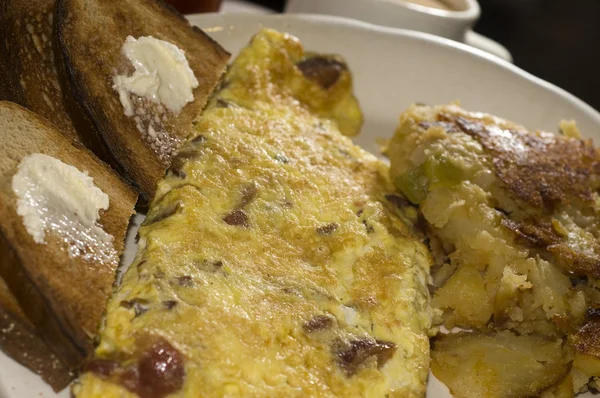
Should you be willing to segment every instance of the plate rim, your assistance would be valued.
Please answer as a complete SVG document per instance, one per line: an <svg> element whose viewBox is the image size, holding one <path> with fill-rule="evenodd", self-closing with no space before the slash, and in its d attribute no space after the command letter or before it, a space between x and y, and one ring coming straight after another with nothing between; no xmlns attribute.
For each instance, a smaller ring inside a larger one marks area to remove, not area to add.
<svg viewBox="0 0 600 398"><path fill-rule="evenodd" d="M315 14L298 13L264 14L237 12L190 14L185 16L191 24L202 29L208 29L207 24L224 25L228 28L234 30L236 25L254 23L258 25L268 25L271 21L297 23L316 26L336 26L364 31L382 35L399 37L449 49L464 56L471 57L495 66L532 83L538 87L546 90L572 104L589 117L600 129L600 112L584 101L568 91L521 68L499 57L472 46L428 33L400 28L388 27L346 17ZM585 137L590 135L584 133Z"/></svg>

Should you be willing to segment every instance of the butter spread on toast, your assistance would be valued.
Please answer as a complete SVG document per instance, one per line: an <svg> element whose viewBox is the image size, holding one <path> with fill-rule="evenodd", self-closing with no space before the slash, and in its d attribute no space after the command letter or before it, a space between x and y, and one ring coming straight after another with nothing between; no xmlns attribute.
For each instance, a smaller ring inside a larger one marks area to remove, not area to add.
<svg viewBox="0 0 600 398"><path fill-rule="evenodd" d="M70 256L80 256L91 261L108 262L118 262L118 256L112 244L113 237L102 229L98 222L100 211L109 208L109 197L104 192L94 185L93 178L76 168L48 155L38 153L34 153L23 158L18 166L18 170L12 179L12 188L17 198L17 213L22 217L24 225L37 244L44 244L46 232L51 231L61 236L61 240L65 243Z"/></svg>
<svg viewBox="0 0 600 398"><path fill-rule="evenodd" d="M149 36L142 36L137 39L129 35L123 44L121 52L131 63L135 70L131 75L116 74L113 79L113 88L117 91L126 116L134 118L137 128L160 157L172 155L179 142L172 142L175 138L166 133L164 126L165 113L170 112L176 115L180 113L185 105L194 100L193 89L198 87L199 83L190 66L183 50L172 43Z"/></svg>
<svg viewBox="0 0 600 398"><path fill-rule="evenodd" d="M429 360L428 251L399 217L407 200L394 196L386 165L354 144L340 132L341 125L358 127L361 121L347 65L338 57L305 53L296 37L263 29L237 58L197 122L193 133L178 153L167 176L161 181L145 222L139 231L139 251L109 303L99 345L74 391L77 398L108 397L298 397L403 397L424 396Z"/></svg>

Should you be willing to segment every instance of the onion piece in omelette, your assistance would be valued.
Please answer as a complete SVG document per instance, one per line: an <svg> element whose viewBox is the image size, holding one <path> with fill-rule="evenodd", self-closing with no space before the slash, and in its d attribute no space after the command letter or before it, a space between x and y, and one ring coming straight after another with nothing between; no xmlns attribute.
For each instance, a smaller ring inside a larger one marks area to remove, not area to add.
<svg viewBox="0 0 600 398"><path fill-rule="evenodd" d="M588 381L600 376L600 326L598 281L600 277L600 224L599 220L600 154L589 140L582 140L573 122L562 122L560 135L540 131L530 132L523 127L491 115L466 111L455 105L442 106L413 106L402 115L398 129L390 145L391 175L398 189L417 205L427 225L435 263L431 273L435 288L431 304L443 312L443 321L448 330L457 327L475 331L472 335L440 336L434 341L433 373L452 388L453 395L460 397L488 396L507 397L533 396L547 390L556 396L569 396L587 389ZM459 370L452 364L479 363L463 367ZM512 352L530 359L521 361Z"/></svg>
<svg viewBox="0 0 600 398"><path fill-rule="evenodd" d="M415 213L406 200L394 193L386 165L339 133L355 134L361 122L360 110L352 92L350 73L342 58L305 53L297 38L265 29L242 51L226 75L221 87L195 125L195 133L174 159L172 168L160 184L145 222L139 231L139 252L109 304L98 348L73 391L77 397L236 397L423 397L429 365L428 331L432 320L427 290L430 255L405 221Z"/></svg>

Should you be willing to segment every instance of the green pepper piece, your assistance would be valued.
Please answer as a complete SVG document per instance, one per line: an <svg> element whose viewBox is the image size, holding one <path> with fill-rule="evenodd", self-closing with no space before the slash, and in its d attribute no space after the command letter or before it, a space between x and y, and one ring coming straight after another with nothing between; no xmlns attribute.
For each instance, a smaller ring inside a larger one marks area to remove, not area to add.
<svg viewBox="0 0 600 398"><path fill-rule="evenodd" d="M430 158L425 162L423 164L425 174L429 180L431 185L436 185L451 186L460 183L464 178L464 171L447 158Z"/></svg>
<svg viewBox="0 0 600 398"><path fill-rule="evenodd" d="M402 174L395 179L395 184L401 191L412 203L417 204L424 200L427 195L429 185L429 181L425 171L424 165L422 164Z"/></svg>

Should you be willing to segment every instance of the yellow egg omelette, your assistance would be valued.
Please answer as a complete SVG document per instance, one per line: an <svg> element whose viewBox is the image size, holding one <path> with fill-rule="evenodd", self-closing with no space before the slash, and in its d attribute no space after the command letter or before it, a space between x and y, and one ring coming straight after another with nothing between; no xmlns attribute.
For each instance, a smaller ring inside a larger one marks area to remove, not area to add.
<svg viewBox="0 0 600 398"><path fill-rule="evenodd" d="M431 319L427 286L430 258L413 225L416 213L407 200L395 193L385 164L350 141L345 135L357 134L363 119L352 89L352 79L346 63L339 57L305 53L298 39L268 29L258 33L233 63L203 114L195 121L195 131L178 154L165 178L161 182L144 223L139 230L139 252L109 302L98 347L72 391L77 398L114 397L424 397L429 364L429 330Z"/></svg>

